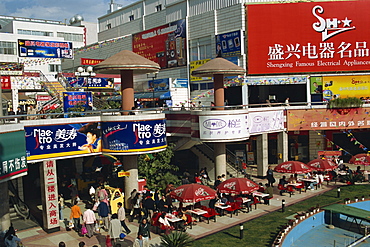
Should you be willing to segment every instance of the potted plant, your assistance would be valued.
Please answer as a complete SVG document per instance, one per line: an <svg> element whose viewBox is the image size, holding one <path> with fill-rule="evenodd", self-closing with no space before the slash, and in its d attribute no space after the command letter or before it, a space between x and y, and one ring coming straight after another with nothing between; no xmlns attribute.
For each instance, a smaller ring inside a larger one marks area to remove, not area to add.
<svg viewBox="0 0 370 247"><path fill-rule="evenodd" d="M174 231L169 234L161 236L161 246L168 247L184 247L191 246L194 240L194 239L191 238L187 233L179 231Z"/></svg>
<svg viewBox="0 0 370 247"><path fill-rule="evenodd" d="M343 181L348 185L353 185L357 182L359 182L363 181L364 178L363 175L359 174L349 174L344 176L343 177Z"/></svg>

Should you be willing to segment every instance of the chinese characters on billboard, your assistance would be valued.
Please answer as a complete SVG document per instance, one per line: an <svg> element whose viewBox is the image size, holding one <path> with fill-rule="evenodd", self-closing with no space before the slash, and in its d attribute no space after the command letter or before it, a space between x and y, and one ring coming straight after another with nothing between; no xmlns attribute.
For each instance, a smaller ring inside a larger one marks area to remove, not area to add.
<svg viewBox="0 0 370 247"><path fill-rule="evenodd" d="M177 21L141 32L133 35L132 42L133 48L132 46L132 51L146 58L159 64L161 68L168 68L182 66L187 66L186 43L186 20L182 19Z"/></svg>
<svg viewBox="0 0 370 247"><path fill-rule="evenodd" d="M56 160L47 160L43 162L43 178L44 186L42 186L43 193L43 206L44 210L43 214L44 222L44 228L51 229L59 227L59 219L58 196L57 177Z"/></svg>
<svg viewBox="0 0 370 247"><path fill-rule="evenodd" d="M92 93L90 92L64 92L63 95L63 104L64 112L67 113L65 112L73 111L76 107L80 107L84 109L85 110L92 110L93 102Z"/></svg>
<svg viewBox="0 0 370 247"><path fill-rule="evenodd" d="M66 42L48 41L32 40L28 40L18 39L18 57L33 57L56 58L60 58L73 59L74 56L73 51L72 42Z"/></svg>
<svg viewBox="0 0 370 247"><path fill-rule="evenodd" d="M103 61L105 60L103 59L99 59L85 58L81 58L81 65L96 65Z"/></svg>
<svg viewBox="0 0 370 247"><path fill-rule="evenodd" d="M370 63L370 54L369 50L370 40L370 21L368 17L369 1L337 1L329 2L273 4L253 5L248 5L248 74L286 73L309 72L350 71L368 70Z"/></svg>
<svg viewBox="0 0 370 247"><path fill-rule="evenodd" d="M27 174L28 169L27 165L26 154L25 134L24 130L12 130L11 127L7 126L9 132L5 132L0 128L0 164L0 183L7 181L10 179L22 176Z"/></svg>
<svg viewBox="0 0 370 247"><path fill-rule="evenodd" d="M96 122L92 122L88 123L80 123L57 125L33 126L25 127L26 135L26 140L27 160L34 160L51 158L68 156L101 152L101 136L100 123Z"/></svg>
<svg viewBox="0 0 370 247"><path fill-rule="evenodd" d="M87 88L100 89L98 88L105 89L114 88L114 79L112 78L108 78L88 77L78 77L80 78L72 77L68 77L65 79L67 79L69 86L77 88Z"/></svg>
<svg viewBox="0 0 370 247"><path fill-rule="evenodd" d="M124 122L102 122L102 130L103 152L111 152L115 153L124 152L136 153L155 150L159 150L163 149L167 147L166 132L166 123L165 119L160 119L158 120L142 121L134 122L130 121Z"/></svg>
<svg viewBox="0 0 370 247"><path fill-rule="evenodd" d="M323 77L323 96L324 100L328 101L334 98L341 98L352 97L365 98L370 96L370 76L367 75L363 76L327 76Z"/></svg>

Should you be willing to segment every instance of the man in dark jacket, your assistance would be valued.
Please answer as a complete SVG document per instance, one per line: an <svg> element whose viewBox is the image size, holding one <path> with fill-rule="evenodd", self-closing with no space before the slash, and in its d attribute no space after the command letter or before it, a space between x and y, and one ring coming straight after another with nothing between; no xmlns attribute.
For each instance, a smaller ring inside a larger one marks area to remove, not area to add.
<svg viewBox="0 0 370 247"><path fill-rule="evenodd" d="M103 223L103 227L107 232L109 225L109 217L108 219L109 210L108 206L102 199L98 207L98 214L102 219Z"/></svg>
<svg viewBox="0 0 370 247"><path fill-rule="evenodd" d="M142 204L144 213L145 213L144 218L147 218L151 220L151 218L155 209L155 203L153 199L152 198L152 194L149 194L144 200Z"/></svg>

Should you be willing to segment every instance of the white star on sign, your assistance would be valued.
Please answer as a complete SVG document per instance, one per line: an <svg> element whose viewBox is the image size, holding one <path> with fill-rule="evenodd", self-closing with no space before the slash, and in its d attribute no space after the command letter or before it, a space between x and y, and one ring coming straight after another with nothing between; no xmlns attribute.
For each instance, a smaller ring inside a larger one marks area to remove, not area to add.
<svg viewBox="0 0 370 247"><path fill-rule="evenodd" d="M350 22L351 24L352 20L348 20L347 16L345 19L346 20L342 20L343 26L343 27L347 27L346 26L350 27Z"/></svg>

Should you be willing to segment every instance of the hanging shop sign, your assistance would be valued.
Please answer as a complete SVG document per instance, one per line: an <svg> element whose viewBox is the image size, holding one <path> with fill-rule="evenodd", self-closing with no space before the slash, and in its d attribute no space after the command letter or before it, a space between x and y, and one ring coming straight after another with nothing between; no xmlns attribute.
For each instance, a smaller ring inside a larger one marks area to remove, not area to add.
<svg viewBox="0 0 370 247"><path fill-rule="evenodd" d="M93 102L92 93L90 92L63 92L63 108L65 113L71 111L78 111L75 109L79 107L83 109L84 109L84 111L92 110Z"/></svg>
<svg viewBox="0 0 370 247"><path fill-rule="evenodd" d="M26 175L28 170L26 155L25 132L22 126L15 124L14 125L0 126L0 162L1 160L0 169L0 183Z"/></svg>
<svg viewBox="0 0 370 247"><path fill-rule="evenodd" d="M99 122L86 122L84 123L78 123L62 124L38 126L27 126L24 128L26 132L26 140L27 160L40 160L59 157L72 156L87 154L95 154L101 152L101 131Z"/></svg>
<svg viewBox="0 0 370 247"><path fill-rule="evenodd" d="M332 1L330 2L315 2L274 4L248 5L248 74L257 74L288 73L314 72L359 71L368 70L370 63L370 55L369 50L370 34L368 12L370 1Z"/></svg>
<svg viewBox="0 0 370 247"><path fill-rule="evenodd" d="M101 123L102 129L103 152L116 153L139 153L157 150L161 150L167 147L166 132L166 119L156 119L158 120L138 121L103 122Z"/></svg>
<svg viewBox="0 0 370 247"><path fill-rule="evenodd" d="M43 221L44 229L48 230L60 227L59 220L59 216L58 193L58 187L57 183L58 181L57 177L56 160L47 160L43 161L43 165L42 167L43 171L43 175L42 179L43 183L42 189L43 193Z"/></svg>
<svg viewBox="0 0 370 247"><path fill-rule="evenodd" d="M187 66L186 43L186 20L182 19L171 23L154 28L132 35L132 51L146 58L159 64L163 68L168 68L182 66Z"/></svg>
<svg viewBox="0 0 370 247"><path fill-rule="evenodd" d="M238 31L236 31L220 34L215 36L216 38L216 53L217 55L221 55L224 57L239 56L241 53L241 33L239 29Z"/></svg>
<svg viewBox="0 0 370 247"><path fill-rule="evenodd" d="M69 86L76 88L81 88L100 89L113 89L114 87L114 79L112 78L108 78L88 77L77 77L79 78L73 77L66 77Z"/></svg>
<svg viewBox="0 0 370 247"><path fill-rule="evenodd" d="M126 172L120 171L122 172L118 172L118 177L121 177L130 176L130 172Z"/></svg>
<svg viewBox="0 0 370 247"><path fill-rule="evenodd" d="M30 40L18 39L18 53L19 57L33 57L54 58L58 58L73 59L73 51L72 42L64 42L50 41Z"/></svg>
<svg viewBox="0 0 370 247"><path fill-rule="evenodd" d="M281 109L281 111L273 111L255 112L251 112L248 114L249 120L248 122L249 126L248 126L250 134L268 133L273 132L280 131L284 130L284 113Z"/></svg>
<svg viewBox="0 0 370 247"><path fill-rule="evenodd" d="M307 77L305 76L294 76L292 77L249 77L245 78L245 84L250 85L275 85L294 84L306 84L307 82Z"/></svg>
<svg viewBox="0 0 370 247"><path fill-rule="evenodd" d="M2 89L11 89L11 81L10 76L0 76L1 88Z"/></svg>
<svg viewBox="0 0 370 247"><path fill-rule="evenodd" d="M370 119L363 116L370 116L370 108L347 108L343 109L321 109L299 110L287 110L287 127L288 131L305 130L334 130L351 129L370 128Z"/></svg>
<svg viewBox="0 0 370 247"><path fill-rule="evenodd" d="M226 140L233 141L239 139L248 139L249 135L247 124L247 118L248 118L247 114L236 114L234 115L221 115L203 116L199 116L199 125L200 139L204 141L228 141Z"/></svg>
<svg viewBox="0 0 370 247"><path fill-rule="evenodd" d="M105 60L103 59L98 59L84 58L80 58L81 60L81 65L96 65Z"/></svg>
<svg viewBox="0 0 370 247"><path fill-rule="evenodd" d="M370 75L366 75L362 76L323 76L323 96L324 100L328 101L334 98L334 96L338 98L355 97L359 98L363 97L365 98L370 96Z"/></svg>

